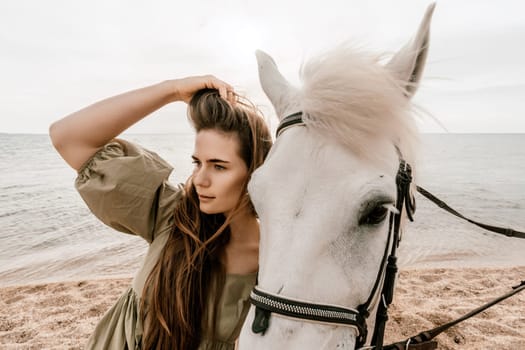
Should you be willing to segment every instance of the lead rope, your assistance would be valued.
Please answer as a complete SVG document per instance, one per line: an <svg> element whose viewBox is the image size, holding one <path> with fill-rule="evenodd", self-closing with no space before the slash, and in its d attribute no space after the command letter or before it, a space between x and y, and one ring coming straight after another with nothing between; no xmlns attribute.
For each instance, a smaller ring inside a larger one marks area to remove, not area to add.
<svg viewBox="0 0 525 350"><path fill-rule="evenodd" d="M441 200L431 193L423 188L417 185L417 191L420 193L439 207L445 210L455 216L484 229L493 232L505 235L504 236L521 238L525 239L525 232L515 230L511 228L507 228L490 225L479 222L468 218L449 206L448 204Z"/></svg>
<svg viewBox="0 0 525 350"><path fill-rule="evenodd" d="M473 310L459 318L445 324L423 332L402 341L391 344L383 347L384 328L388 317L387 310L392 300L393 294L393 284L395 280L395 272L397 272L395 252L395 248L399 243L399 231L395 231L394 244L387 268L387 274L385 278L385 287L388 283L388 290L383 289L383 295L382 302L378 308L378 317L380 317L380 328L375 329L371 347L365 349L386 350L432 350L437 348L437 342L433 339L443 332L457 324L474 316L500 302L524 290L525 288L525 280L518 285L512 287L513 290ZM525 238L524 233L513 229L497 227L480 223L467 218L427 191L418 186L417 190L440 207L461 218L485 229L508 236L514 237ZM415 208L415 202L410 199L410 194L408 190L411 178L409 165L406 174L406 178L403 178L403 171L399 172L401 183L408 183L408 186L398 186L398 192L404 200L408 218L412 221L413 208ZM396 208L402 207L404 203L397 201ZM401 212L395 220L399 220ZM397 226L393 229L397 230Z"/></svg>
<svg viewBox="0 0 525 350"><path fill-rule="evenodd" d="M453 326L467 319L476 315L490 307L524 290L525 290L525 279L519 285L511 287L513 290L475 309L455 320L427 331L422 332L414 336L402 341L388 345L382 349L387 350L421 349L436 349L424 345L427 344L432 343L432 339Z"/></svg>

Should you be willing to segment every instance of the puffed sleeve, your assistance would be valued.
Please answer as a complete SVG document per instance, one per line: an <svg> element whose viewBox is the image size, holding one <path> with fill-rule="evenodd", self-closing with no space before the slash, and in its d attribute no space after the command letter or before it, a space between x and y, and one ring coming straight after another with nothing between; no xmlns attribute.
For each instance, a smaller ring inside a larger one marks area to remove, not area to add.
<svg viewBox="0 0 525 350"><path fill-rule="evenodd" d="M140 236L151 243L155 237L172 228L172 216L175 206L182 196L182 186L173 186L167 180L172 170L171 166L155 153L147 150L133 143L119 139L108 143L94 154L79 170L75 185L82 198L95 216L107 225L119 231Z"/></svg>

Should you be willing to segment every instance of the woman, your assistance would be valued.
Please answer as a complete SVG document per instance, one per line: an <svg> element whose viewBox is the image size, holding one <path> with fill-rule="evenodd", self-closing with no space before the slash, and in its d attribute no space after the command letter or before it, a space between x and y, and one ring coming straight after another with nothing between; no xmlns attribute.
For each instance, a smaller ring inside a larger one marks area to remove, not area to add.
<svg viewBox="0 0 525 350"><path fill-rule="evenodd" d="M258 264L258 249L259 229L257 219L247 193L247 184L251 174L263 161L271 146L271 138L267 127L255 108L239 99L229 85L211 75L168 81L103 100L58 121L50 127L50 135L54 145L66 162L79 172L75 185L92 212L102 221L117 230L143 236L150 244L144 263L134 279L132 285L102 319L88 343L89 349L233 349L248 308L247 298L254 283ZM172 186L167 180L172 168L156 154L129 142L114 137L161 106L174 101L189 102L188 116L197 133L192 157L195 167L185 186Z"/></svg>

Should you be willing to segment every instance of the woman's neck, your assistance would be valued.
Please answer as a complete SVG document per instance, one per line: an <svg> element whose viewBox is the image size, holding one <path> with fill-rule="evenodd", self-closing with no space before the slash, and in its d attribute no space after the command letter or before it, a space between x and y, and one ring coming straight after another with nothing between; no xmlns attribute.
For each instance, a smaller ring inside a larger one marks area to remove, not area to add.
<svg viewBox="0 0 525 350"><path fill-rule="evenodd" d="M223 258L223 262L227 273L232 274L250 274L256 272L258 268L259 236L259 224L256 217L250 213L247 215L236 215L230 222L230 239L225 248Z"/></svg>
<svg viewBox="0 0 525 350"><path fill-rule="evenodd" d="M259 224L256 217L251 213L246 212L242 213L239 213L232 218L229 225L231 234L230 242L236 244L251 244L255 243L258 244L259 240Z"/></svg>

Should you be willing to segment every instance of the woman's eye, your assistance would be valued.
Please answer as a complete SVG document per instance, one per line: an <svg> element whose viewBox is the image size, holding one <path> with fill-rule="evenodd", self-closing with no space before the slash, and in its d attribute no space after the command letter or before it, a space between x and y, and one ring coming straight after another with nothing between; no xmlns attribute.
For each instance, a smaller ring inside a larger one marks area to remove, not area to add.
<svg viewBox="0 0 525 350"><path fill-rule="evenodd" d="M386 218L388 211L388 209L383 205L378 205L371 210L366 213L359 221L359 225L376 225L384 221Z"/></svg>
<svg viewBox="0 0 525 350"><path fill-rule="evenodd" d="M201 162L197 160L193 160L192 163L194 166L195 167L199 167L201 163L199 163Z"/></svg>
<svg viewBox="0 0 525 350"><path fill-rule="evenodd" d="M216 170L222 170L226 169L225 167L221 166L222 165L215 164L214 166Z"/></svg>

